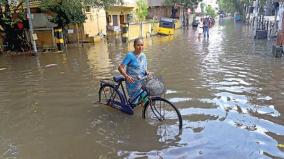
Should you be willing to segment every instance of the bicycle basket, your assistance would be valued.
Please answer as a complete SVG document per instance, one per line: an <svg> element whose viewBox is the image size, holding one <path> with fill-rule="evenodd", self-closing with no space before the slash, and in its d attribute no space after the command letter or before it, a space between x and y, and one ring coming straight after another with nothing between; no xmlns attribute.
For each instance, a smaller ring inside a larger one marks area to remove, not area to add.
<svg viewBox="0 0 284 159"><path fill-rule="evenodd" d="M151 78L149 78L144 81L143 86L144 88L150 96L160 96L166 92L165 84L164 83L161 79L162 78L153 77Z"/></svg>

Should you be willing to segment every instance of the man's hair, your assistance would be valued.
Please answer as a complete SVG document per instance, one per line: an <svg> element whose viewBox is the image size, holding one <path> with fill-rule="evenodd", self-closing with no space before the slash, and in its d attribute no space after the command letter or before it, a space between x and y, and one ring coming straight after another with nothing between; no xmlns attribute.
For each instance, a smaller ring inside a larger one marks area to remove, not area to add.
<svg viewBox="0 0 284 159"><path fill-rule="evenodd" d="M141 38L136 38L134 41L134 47L139 41L143 42L143 39Z"/></svg>

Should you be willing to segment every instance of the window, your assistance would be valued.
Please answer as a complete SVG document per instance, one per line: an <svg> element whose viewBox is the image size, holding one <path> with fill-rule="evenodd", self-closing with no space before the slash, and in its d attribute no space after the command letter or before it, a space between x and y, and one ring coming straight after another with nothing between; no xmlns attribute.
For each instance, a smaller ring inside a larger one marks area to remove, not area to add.
<svg viewBox="0 0 284 159"><path fill-rule="evenodd" d="M112 17L113 21L113 26L118 26L118 16L117 15L113 15Z"/></svg>
<svg viewBox="0 0 284 159"><path fill-rule="evenodd" d="M107 22L107 23L111 23L112 22L111 17L111 15L108 15Z"/></svg>
<svg viewBox="0 0 284 159"><path fill-rule="evenodd" d="M85 6L85 12L91 12L91 6Z"/></svg>
<svg viewBox="0 0 284 159"><path fill-rule="evenodd" d="M132 15L131 14L127 14L127 21L128 23L132 21Z"/></svg>

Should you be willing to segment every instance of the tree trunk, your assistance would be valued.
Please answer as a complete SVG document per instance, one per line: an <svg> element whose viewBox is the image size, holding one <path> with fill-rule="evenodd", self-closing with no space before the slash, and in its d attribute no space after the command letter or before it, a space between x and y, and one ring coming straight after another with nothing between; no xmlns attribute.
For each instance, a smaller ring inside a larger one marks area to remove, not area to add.
<svg viewBox="0 0 284 159"><path fill-rule="evenodd" d="M260 0L256 0L255 4L257 4L253 7L255 7L254 10L254 25L253 29L254 33L253 31L254 35L254 37L256 37L256 33L257 27L258 23L257 25L258 13L258 11L259 7L258 9L259 1Z"/></svg>
<svg viewBox="0 0 284 159"><path fill-rule="evenodd" d="M76 30L77 42L78 46L80 42L79 30L78 27L78 23L76 23Z"/></svg>

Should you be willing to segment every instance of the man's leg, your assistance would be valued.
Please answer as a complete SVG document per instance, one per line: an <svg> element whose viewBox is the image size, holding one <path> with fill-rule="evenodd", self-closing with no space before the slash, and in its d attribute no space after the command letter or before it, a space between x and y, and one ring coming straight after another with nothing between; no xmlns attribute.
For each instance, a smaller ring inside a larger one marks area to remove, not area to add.
<svg viewBox="0 0 284 159"><path fill-rule="evenodd" d="M209 26L207 29L207 38L209 38Z"/></svg>

